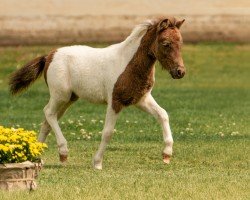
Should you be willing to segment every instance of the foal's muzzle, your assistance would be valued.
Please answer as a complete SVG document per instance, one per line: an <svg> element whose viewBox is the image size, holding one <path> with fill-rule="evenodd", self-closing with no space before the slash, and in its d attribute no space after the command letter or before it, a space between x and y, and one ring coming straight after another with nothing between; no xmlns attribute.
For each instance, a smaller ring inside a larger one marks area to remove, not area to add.
<svg viewBox="0 0 250 200"><path fill-rule="evenodd" d="M180 66L182 67L178 67L173 70L170 72L172 77L172 78L176 79L180 79L180 78L184 77L185 73L185 69L184 66Z"/></svg>

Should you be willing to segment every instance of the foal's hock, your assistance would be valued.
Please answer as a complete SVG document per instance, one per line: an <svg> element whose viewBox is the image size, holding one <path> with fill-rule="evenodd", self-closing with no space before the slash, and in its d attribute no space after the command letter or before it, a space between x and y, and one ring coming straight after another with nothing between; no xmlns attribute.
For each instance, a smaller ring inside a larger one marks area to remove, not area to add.
<svg viewBox="0 0 250 200"><path fill-rule="evenodd" d="M134 105L155 117L161 125L163 130L163 138L166 146L163 151L163 161L169 164L172 153L173 140L168 117L167 112L157 104L151 94L155 79L155 63L158 59L163 68L167 70L175 80L181 78L185 75L185 69L181 54L182 37L179 30L184 20L179 21L174 18L159 18L161 19L150 20L136 26L128 37L123 42L109 46L105 48L94 48L87 46L70 46L57 49L44 56L41 56L33 60L12 74L10 81L10 90L13 95L25 89L39 77L43 73L50 92L50 99L48 103L44 108L45 118L40 130L39 141L44 142L51 129L55 132L61 162L66 161L68 153L67 142L63 135L58 123L58 121L70 105L79 99L85 99L94 103L103 103L107 104L107 110L105 124L102 133L102 140L93 162L96 169L102 169L102 165L103 155L106 147L111 138L117 118L122 109L130 105Z"/></svg>

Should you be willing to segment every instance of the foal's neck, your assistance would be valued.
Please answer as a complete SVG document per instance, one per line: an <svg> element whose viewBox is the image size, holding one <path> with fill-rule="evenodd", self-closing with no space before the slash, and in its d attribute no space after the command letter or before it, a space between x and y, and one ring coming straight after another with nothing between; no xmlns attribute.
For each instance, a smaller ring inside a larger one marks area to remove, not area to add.
<svg viewBox="0 0 250 200"><path fill-rule="evenodd" d="M131 60L128 65L129 67L133 69L134 72L139 72L140 74L140 76L145 75L143 78L149 74L153 68L156 61L156 59L151 49L152 45L156 38L156 31L154 27L150 29L146 32L146 33L142 38L139 46L136 52Z"/></svg>
<svg viewBox="0 0 250 200"><path fill-rule="evenodd" d="M145 35L144 35L136 52L126 67L123 73L118 77L117 81L114 86L112 97L112 107L117 114L123 107L135 104L147 93L152 89L154 82L154 64L156 60L155 56L150 55L151 47L155 39L155 31L150 29L149 29Z"/></svg>

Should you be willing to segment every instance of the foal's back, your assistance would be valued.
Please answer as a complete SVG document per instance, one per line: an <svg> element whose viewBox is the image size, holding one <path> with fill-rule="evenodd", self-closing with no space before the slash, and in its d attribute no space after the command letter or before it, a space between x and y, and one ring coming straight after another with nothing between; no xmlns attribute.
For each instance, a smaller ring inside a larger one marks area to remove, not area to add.
<svg viewBox="0 0 250 200"><path fill-rule="evenodd" d="M66 92L65 96L73 92L79 97L95 103L105 103L107 102L113 88L113 86L119 75L121 74L126 63L123 63L124 67L120 66L122 61L120 51L121 47L118 45L113 45L105 48L94 48L87 46L74 46L64 47L57 49L53 56L52 61L48 67L47 74L47 82L51 92L50 91L51 95L54 91L58 91Z"/></svg>

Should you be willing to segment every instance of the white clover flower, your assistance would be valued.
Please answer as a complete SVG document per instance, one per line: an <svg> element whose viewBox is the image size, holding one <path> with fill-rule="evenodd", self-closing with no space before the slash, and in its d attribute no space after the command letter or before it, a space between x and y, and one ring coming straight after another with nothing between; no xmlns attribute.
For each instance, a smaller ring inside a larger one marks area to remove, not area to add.
<svg viewBox="0 0 250 200"><path fill-rule="evenodd" d="M80 132L83 133L81 134L86 133L85 129L80 129Z"/></svg>

